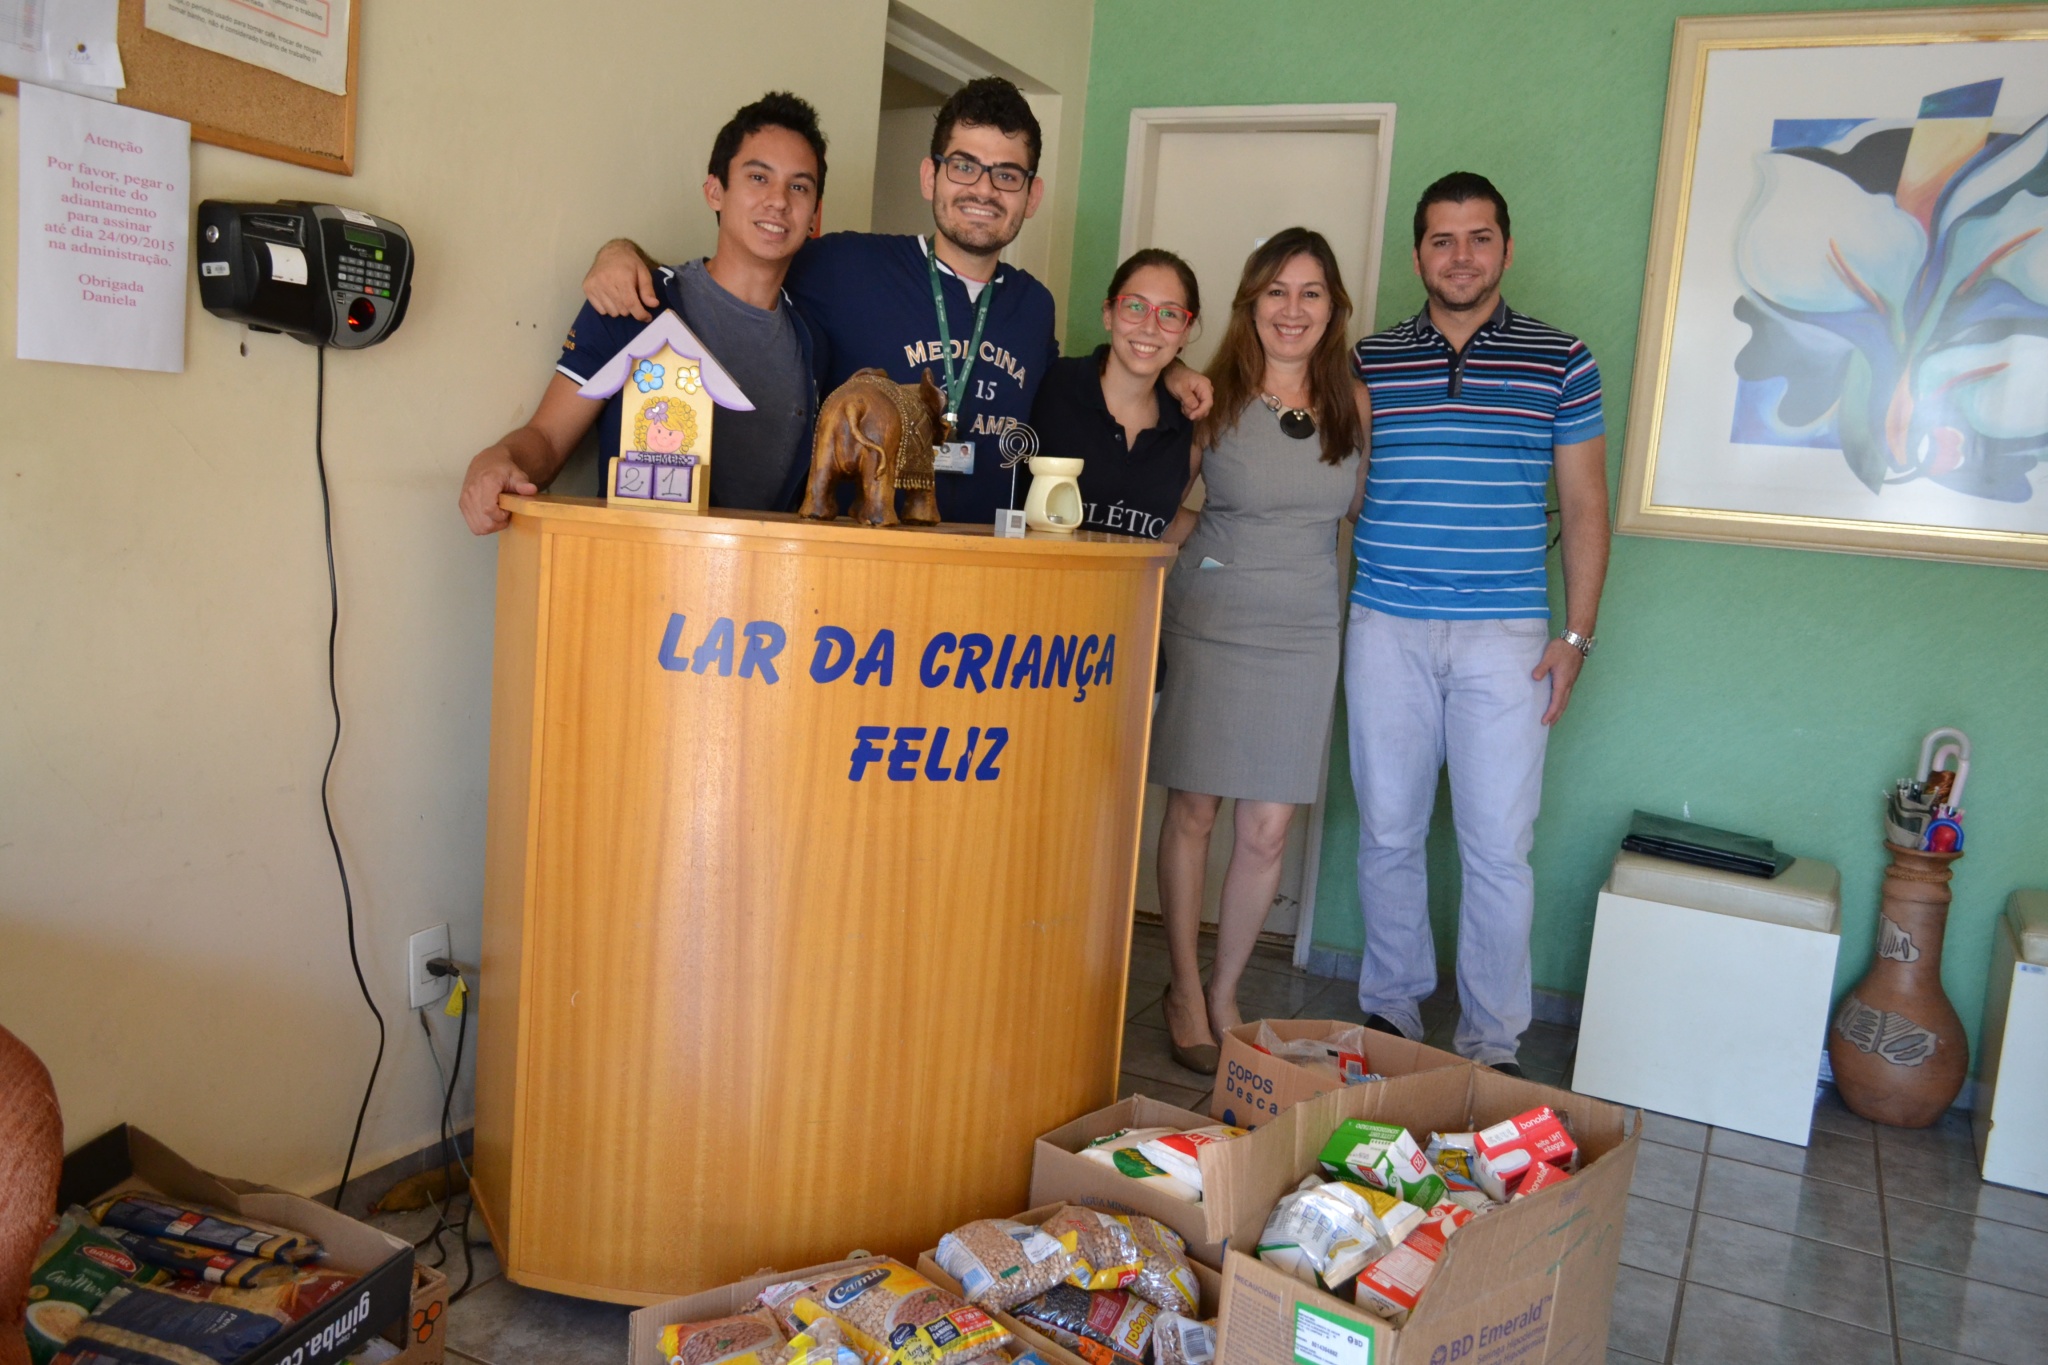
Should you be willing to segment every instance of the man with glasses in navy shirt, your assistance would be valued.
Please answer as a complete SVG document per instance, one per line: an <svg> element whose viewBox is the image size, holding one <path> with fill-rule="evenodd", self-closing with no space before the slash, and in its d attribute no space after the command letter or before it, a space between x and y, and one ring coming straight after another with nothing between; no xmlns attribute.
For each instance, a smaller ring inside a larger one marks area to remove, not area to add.
<svg viewBox="0 0 2048 1365"><path fill-rule="evenodd" d="M936 460L938 503L944 521L986 524L1011 501L1012 476L1002 468L1000 438L1011 425L1028 421L1039 383L1058 353L1051 293L1027 272L999 259L1043 199L1044 182L1037 177L1041 130L1022 93L1006 79L986 77L967 82L937 113L930 155L921 166L922 191L932 204L936 231L930 238L850 232L832 233L809 242L797 255L785 281L787 290L821 342L825 386L834 389L860 368L881 368L898 382L915 383L927 368L945 395L953 432ZM603 247L585 280L585 294L599 313L644 317L657 302L647 261L637 245L620 239ZM1166 383L1191 418L1206 413L1210 390L1206 378L1177 364Z"/></svg>
<svg viewBox="0 0 2048 1365"><path fill-rule="evenodd" d="M1462 882L1457 953L1458 1053L1518 1076L1517 1043L1533 1016L1529 941L1534 905L1531 853L1548 728L1562 716L1592 641L1609 551L1604 429L1598 368L1581 340L1507 307L1499 286L1513 256L1506 201L1486 178L1460 171L1426 188L1414 212L1415 266L1428 298L1421 313L1357 344L1353 367L1371 395L1371 462L1364 505L1354 533L1356 564L1344 658L1352 772L1361 816L1357 876L1366 936L1358 999L1370 1026L1421 1038L1420 1004L1438 984L1426 885L1425 846L1440 769L1448 762ZM1550 637L1545 492L1554 474L1560 511L1566 628Z"/></svg>

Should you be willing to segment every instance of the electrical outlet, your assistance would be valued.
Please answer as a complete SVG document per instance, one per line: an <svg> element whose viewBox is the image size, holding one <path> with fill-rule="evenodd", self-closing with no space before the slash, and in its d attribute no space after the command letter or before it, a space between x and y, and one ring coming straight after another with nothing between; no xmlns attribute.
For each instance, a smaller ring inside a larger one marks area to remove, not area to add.
<svg viewBox="0 0 2048 1365"><path fill-rule="evenodd" d="M408 939L408 959L409 1007L416 1009L432 1005L444 999L451 988L451 978L433 976L425 965L434 958L452 957L449 926L445 923L414 934Z"/></svg>

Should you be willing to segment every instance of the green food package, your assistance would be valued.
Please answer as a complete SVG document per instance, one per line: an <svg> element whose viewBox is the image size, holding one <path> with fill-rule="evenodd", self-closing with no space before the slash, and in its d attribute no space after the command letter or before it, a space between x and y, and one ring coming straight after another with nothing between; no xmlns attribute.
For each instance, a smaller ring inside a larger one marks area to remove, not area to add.
<svg viewBox="0 0 2048 1365"><path fill-rule="evenodd" d="M26 1333L32 1365L46 1365L72 1337L76 1329L116 1287L137 1283L155 1283L170 1273L141 1265L125 1249L101 1232L81 1210L70 1210L58 1218L34 1260L29 1284Z"/></svg>
<svg viewBox="0 0 2048 1365"><path fill-rule="evenodd" d="M1418 1208L1428 1210L1445 1197L1446 1183L1404 1127L1355 1119L1343 1120L1320 1152L1320 1163L1329 1175L1392 1193Z"/></svg>

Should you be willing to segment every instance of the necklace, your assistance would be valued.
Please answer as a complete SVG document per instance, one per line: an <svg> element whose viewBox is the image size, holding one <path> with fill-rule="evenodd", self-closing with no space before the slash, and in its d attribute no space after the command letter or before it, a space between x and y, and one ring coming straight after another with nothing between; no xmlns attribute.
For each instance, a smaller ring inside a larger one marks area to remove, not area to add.
<svg viewBox="0 0 2048 1365"><path fill-rule="evenodd" d="M1265 405L1278 416L1280 428L1288 436L1295 439L1306 439L1315 435L1317 429L1311 412L1304 408L1284 407L1277 397L1269 393L1260 395Z"/></svg>

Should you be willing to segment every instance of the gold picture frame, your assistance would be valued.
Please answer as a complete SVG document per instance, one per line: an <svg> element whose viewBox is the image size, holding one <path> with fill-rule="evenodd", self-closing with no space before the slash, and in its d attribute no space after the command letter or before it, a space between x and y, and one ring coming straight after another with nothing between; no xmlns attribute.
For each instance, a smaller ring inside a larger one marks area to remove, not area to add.
<svg viewBox="0 0 2048 1365"><path fill-rule="evenodd" d="M1616 523L1627 534L2048 568L2048 5L1685 18L1676 24ZM1982 193L2041 149L2040 180Z"/></svg>

